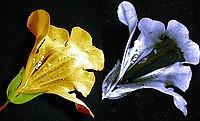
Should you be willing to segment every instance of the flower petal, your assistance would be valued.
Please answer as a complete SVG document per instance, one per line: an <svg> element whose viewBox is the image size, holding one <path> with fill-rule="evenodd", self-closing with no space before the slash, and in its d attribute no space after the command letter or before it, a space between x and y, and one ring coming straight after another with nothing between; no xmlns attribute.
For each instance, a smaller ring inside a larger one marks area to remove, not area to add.
<svg viewBox="0 0 200 121"><path fill-rule="evenodd" d="M181 48L184 54L185 61L182 63L186 63L196 65L199 63L200 58L200 54L199 45L191 40L187 40L189 41L185 44L186 45Z"/></svg>
<svg viewBox="0 0 200 121"><path fill-rule="evenodd" d="M85 48L92 45L92 38L88 32L84 30L79 27L75 27L73 28L72 28L70 37L68 43L68 44L72 43L77 45L79 47L84 49Z"/></svg>
<svg viewBox="0 0 200 121"><path fill-rule="evenodd" d="M181 96L173 91L173 89L169 88L165 88L165 84L162 82L151 80L153 81L146 82L142 82L134 83L123 85L119 85L118 88L111 93L110 92L110 96L111 98L109 99L115 99L120 98L124 96L125 96L131 92L139 89L148 88L154 89L169 95L173 96L175 106L180 110L181 110L186 117L187 113L187 109L186 107L187 103L182 96Z"/></svg>
<svg viewBox="0 0 200 121"><path fill-rule="evenodd" d="M181 110L186 117L187 114L187 106L186 108L187 103L183 97L178 94L174 92L172 88L165 88L165 84L164 83L154 82L156 83L151 83L146 87L151 88L152 88L159 91L169 95L173 96L175 106L180 110Z"/></svg>
<svg viewBox="0 0 200 121"><path fill-rule="evenodd" d="M129 29L130 35L127 43L125 49L123 57L120 71L117 81L119 81L123 76L125 72L128 68L130 64L130 58L128 57L129 55L129 51L130 53L129 49L132 39L133 36L135 31L138 20L134 6L129 2L125 1L123 1L118 7L118 12L117 10L119 20L123 23L129 27Z"/></svg>
<svg viewBox="0 0 200 121"><path fill-rule="evenodd" d="M181 110L184 114L185 115L187 115L187 111L186 106L187 104L185 100L178 94L173 91L172 88L167 88L164 86L168 86L173 85L177 87L183 91L185 91L188 89L192 74L191 69L189 66L183 66L181 62L178 62L174 64L173 65L156 70L148 74L136 79L131 82L126 83L128 84L124 84L122 83L117 85L117 88L110 93L108 94L106 98L113 99L117 99L125 96L131 92L139 89L148 88L152 88L160 91L169 95L172 95L174 98L174 102L176 107Z"/></svg>
<svg viewBox="0 0 200 121"><path fill-rule="evenodd" d="M159 91L169 95L173 96L175 106L180 110L181 110L186 117L187 114L187 106L186 108L187 103L183 97L178 94L174 92L172 88L165 88L165 84L161 82L154 82L150 83L147 83L149 84L144 87L149 88L151 88Z"/></svg>
<svg viewBox="0 0 200 121"><path fill-rule="evenodd" d="M120 63L118 60L117 63L114 67L108 74L105 78L102 85L102 93L103 91L102 96L102 101L105 97L106 99L108 94L109 96L109 94L115 87L118 82L117 78L118 78L119 73L120 69Z"/></svg>
<svg viewBox="0 0 200 121"><path fill-rule="evenodd" d="M98 49L94 46L92 46L92 39L89 33L82 29L78 27L74 27L72 30L69 40L67 44L71 45L69 46L73 46L75 45L83 51L86 55L82 55L89 60L91 64L86 63L85 68L86 69L102 70L104 66L104 56L103 51L102 51ZM82 60L82 63L85 64L83 61L85 60Z"/></svg>
<svg viewBox="0 0 200 121"><path fill-rule="evenodd" d="M186 91L189 87L190 81L192 76L192 72L190 67L188 66L183 66L182 63L178 62L174 64L173 65L156 70L140 78L143 79L147 79L155 81L163 82L164 83L168 86L173 85L177 87L183 91Z"/></svg>
<svg viewBox="0 0 200 121"><path fill-rule="evenodd" d="M119 20L124 24L128 26L129 28L129 32L131 33L136 26L137 25L137 21L138 21L136 12L134 7L130 2L124 1L118 6L118 12L117 10Z"/></svg>
<svg viewBox="0 0 200 121"><path fill-rule="evenodd" d="M8 89L9 98L12 99L12 102L19 103L23 103L28 101L41 94L46 93L56 94L76 103L76 107L78 111L86 113L93 115L89 108L80 100L76 98L76 95L72 92L76 90L82 93L82 95L86 97L90 92L94 84L95 80L95 74L90 70L102 70L104 66L104 58L103 51L99 49L92 45L92 39L89 33L82 29L78 27L73 28L70 38L68 31L62 28L58 28L54 26L50 25L50 21L49 14L42 10L37 10L30 15L28 21L27 25L30 30L36 37L36 41L34 46L28 59L26 67L26 71L23 77L21 76L11 83L11 87L13 87L10 93ZM19 95L19 98L15 97Z"/></svg>
<svg viewBox="0 0 200 121"><path fill-rule="evenodd" d="M39 40L46 36L48 32L50 24L50 17L48 13L46 11L42 10L36 10L38 11L34 11L29 17L27 22L27 26L30 30L36 37L37 38L41 38L37 40Z"/></svg>
<svg viewBox="0 0 200 121"><path fill-rule="evenodd" d="M48 35L51 39L53 41L59 42L60 44L65 45L65 44L68 40L69 38L69 34L67 30L62 28L60 28L50 25L50 26L49 30Z"/></svg>
<svg viewBox="0 0 200 121"><path fill-rule="evenodd" d="M90 114L93 118L94 116L90 110L85 104L85 103L80 100L77 98L76 99L76 94L73 93L71 94L68 93L68 89L64 88L66 87L61 86L58 86L54 87L49 87L49 89L47 93L54 94L58 95L64 98L73 102L75 102L77 110L80 112L88 114Z"/></svg>
<svg viewBox="0 0 200 121"><path fill-rule="evenodd" d="M79 91L86 97L90 92L93 86L95 81L95 77L93 72L86 71L87 69L102 70L104 65L104 57L103 52L92 45L92 40L90 35L84 30L78 27L73 28L72 33L67 43L63 44L69 34L65 30L51 26L50 30L47 36L45 36L44 40L39 48L36 53L29 56L32 58L26 63L30 64L30 68L27 69L26 75L22 82L24 82L20 86L18 90L25 93L38 92L46 92L49 86L67 83L69 91L72 91L75 87ZM54 32L54 35L51 31L62 32L56 36ZM64 33L64 36L60 35Z"/></svg>
<svg viewBox="0 0 200 121"><path fill-rule="evenodd" d="M140 40L142 44L140 45L143 47L139 48L142 50L137 50L141 53L145 50L147 49L152 50L154 45L159 42L160 42L159 36L163 34L165 31L165 27L163 23L158 21L153 20L148 18L144 18L139 21L138 27L141 32L141 33L138 38L139 42ZM147 54L149 53L145 54L145 57Z"/></svg>
<svg viewBox="0 0 200 121"><path fill-rule="evenodd" d="M34 56L37 52L43 43L44 42L44 38L48 33L50 26L50 17L48 13L46 11L42 10L37 10L33 12L32 12L30 16L28 17L27 26L32 33L36 36L35 44L29 56L26 67L26 72L24 77L22 81L22 84L19 86L24 85L27 83L23 80L25 80L30 77L27 76L29 76L33 73L34 63L33 65Z"/></svg>
<svg viewBox="0 0 200 121"><path fill-rule="evenodd" d="M187 42L189 38L189 32L185 26L179 22L175 20L172 20L168 22L168 24L166 32L167 35L176 41L178 42L176 43L180 46L183 46L186 42L187 44Z"/></svg>
<svg viewBox="0 0 200 121"><path fill-rule="evenodd" d="M165 27L163 23L158 21L153 20L148 18L144 18L140 20L138 26L139 30L140 30L142 35L148 40L152 39L154 41L159 41L159 38L157 38L165 32ZM149 45L150 43L150 46L154 44L156 42L148 41L150 42L146 41Z"/></svg>
<svg viewBox="0 0 200 121"><path fill-rule="evenodd" d="M155 44L159 42L160 42L159 36L163 34L165 32L165 28L163 23L158 21L152 20L148 18L144 18L140 20L138 26L141 33L138 38L134 43L134 46L130 51L131 58L135 56L135 55L138 56L136 60L131 64L130 65L129 69L131 68L140 61L146 56L153 50Z"/></svg>
<svg viewBox="0 0 200 121"><path fill-rule="evenodd" d="M106 98L111 99L118 99L123 97L134 91L144 88L143 85L143 83L139 83L135 84L136 83L132 83L130 84L125 84L127 85L120 84L122 85L118 84L117 87L117 88L108 94L107 94Z"/></svg>
<svg viewBox="0 0 200 121"><path fill-rule="evenodd" d="M130 50L134 50L129 48L131 47L130 46L132 39L135 29L134 27L134 29L131 33L131 35L130 35L127 43L125 49L122 60L120 72L118 77L117 81L121 80L121 79L128 68L131 62L132 55L131 57L131 55L135 54L130 52L132 51Z"/></svg>
<svg viewBox="0 0 200 121"><path fill-rule="evenodd" d="M189 32L186 27L182 24L174 20L170 20L172 21L169 21L167 28L166 33L170 38L175 40L178 45L181 49L182 53L183 52L185 60L186 61L182 63L187 63L197 65L199 62L200 57L200 53L198 44L197 44L191 40L189 38Z"/></svg>

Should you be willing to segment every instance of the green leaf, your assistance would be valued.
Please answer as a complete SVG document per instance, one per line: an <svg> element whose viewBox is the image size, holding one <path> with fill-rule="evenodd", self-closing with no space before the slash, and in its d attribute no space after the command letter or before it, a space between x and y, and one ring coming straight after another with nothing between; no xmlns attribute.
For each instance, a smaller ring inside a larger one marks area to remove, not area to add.
<svg viewBox="0 0 200 121"><path fill-rule="evenodd" d="M22 68L16 77L12 80L7 89L7 96L10 102L14 103L15 104L21 104L27 102L40 95L44 93L21 93L18 95L16 95L16 91L21 82L23 78L24 72L25 74L25 70L26 69Z"/></svg>

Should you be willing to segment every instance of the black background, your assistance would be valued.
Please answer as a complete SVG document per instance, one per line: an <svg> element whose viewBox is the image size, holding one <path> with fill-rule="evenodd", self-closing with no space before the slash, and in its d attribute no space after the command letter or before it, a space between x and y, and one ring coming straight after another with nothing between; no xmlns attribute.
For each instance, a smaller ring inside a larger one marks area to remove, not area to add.
<svg viewBox="0 0 200 121"><path fill-rule="evenodd" d="M27 18L34 10L43 9L49 13L51 18L51 24L60 27L67 29L69 31L75 26L79 26L89 32L93 38L93 44L104 51L105 57L105 66L104 70L100 72L96 72L96 82L90 94L87 98L83 98L79 93L78 97L85 102L95 115L94 119L88 115L82 114L77 112L74 106L74 103L55 95L42 95L24 104L19 105L9 104L4 110L0 112L0 121L187 121L200 120L200 80L199 76L200 70L199 66L192 66L193 74L189 89L185 93L178 91L187 101L188 114L186 117L177 109L173 103L172 97L151 89L145 89L136 91L123 98L116 100L101 100L101 85L103 80L106 75L112 68L118 59L121 60L128 37L128 31L127 27L119 22L116 11L119 4L123 0L99 0L97 1L91 0L13 0L8 0L8 1L1 3L0 18L0 104L3 105L6 100L6 89L11 80L17 75L22 66L25 66L28 57L31 50L34 45L35 38L26 26ZM144 17L148 17L152 19L161 21L166 25L169 20L174 19L184 24L189 30L191 39L200 45L200 29L200 12L199 3L194 0L132 0L131 2L135 7L139 20ZM138 29L134 38L136 39L139 33Z"/></svg>

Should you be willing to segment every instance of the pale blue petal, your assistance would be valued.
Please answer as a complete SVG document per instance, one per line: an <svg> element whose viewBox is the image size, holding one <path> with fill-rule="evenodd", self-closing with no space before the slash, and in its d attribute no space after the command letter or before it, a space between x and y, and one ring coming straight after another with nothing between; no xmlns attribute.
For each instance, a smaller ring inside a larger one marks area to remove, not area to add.
<svg viewBox="0 0 200 121"><path fill-rule="evenodd" d="M140 82L136 83L133 83L125 85L118 85L116 89L111 92L107 97L109 99L117 99L121 98L134 91L144 88L143 85L143 83L138 83Z"/></svg>
<svg viewBox="0 0 200 121"><path fill-rule="evenodd" d="M124 1L118 6L118 12L117 10L119 20L124 24L128 26L129 28L129 32L131 33L136 27L138 21L136 12L134 7L130 2Z"/></svg>
<svg viewBox="0 0 200 121"><path fill-rule="evenodd" d="M184 115L187 115L187 110L186 106L187 104L185 100L178 94L174 92L172 88L166 88L166 86L174 85L183 91L185 91L188 89L192 74L191 69L189 66L183 66L181 62L178 62L174 64L173 65L156 70L133 81L127 84L118 84L116 89L111 92L108 96L107 98L112 99L117 99L123 97L132 92L136 90L146 88L150 88L155 89L169 95L173 96L175 106L182 111Z"/></svg>
<svg viewBox="0 0 200 121"><path fill-rule="evenodd" d="M187 103L184 98L180 95L174 92L172 88L165 88L165 84L160 82L156 82L154 83L148 83L150 84L145 86L145 87L150 88L152 88L159 91L169 95L173 96L175 106L180 110L181 110L186 117L187 114L187 106L186 108Z"/></svg>
<svg viewBox="0 0 200 121"><path fill-rule="evenodd" d="M179 22L175 20L172 20L168 22L168 24L167 28L166 33L168 36L169 37L174 40L176 41L179 46L184 46L184 44L186 44L189 38L189 32L185 26Z"/></svg>
<svg viewBox="0 0 200 121"><path fill-rule="evenodd" d="M141 19L138 25L139 29L141 32L141 33L138 38L139 42L140 40L141 46L137 51L139 51L139 57L137 61L139 61L149 54L153 49L155 44L161 41L159 38L165 31L165 28L163 23L158 21L152 20L148 18L145 18Z"/></svg>
<svg viewBox="0 0 200 121"><path fill-rule="evenodd" d="M152 20L148 18L144 18L139 22L138 26L141 33L136 41L135 40L134 46L130 51L129 57L132 58L134 58L136 54L139 57L134 61L133 62L135 63L130 64L129 68L131 68L145 57L154 49L154 45L159 42L162 41L158 38L165 32L165 28L163 23L158 21Z"/></svg>
<svg viewBox="0 0 200 121"><path fill-rule="evenodd" d="M146 43L146 44L150 44L151 45L155 44L155 41L159 42L159 38L165 31L165 26L162 22L156 21L148 18L144 18L140 20L138 24L138 27L141 32L141 34L145 37Z"/></svg>
<svg viewBox="0 0 200 121"><path fill-rule="evenodd" d="M191 82L192 72L190 66L183 66L181 62L178 62L170 66L159 69L156 70L146 75L145 75L137 80L135 81L138 81L142 79L146 79L150 81L156 81L165 83L167 87L168 86L173 85L179 88L180 90L185 91L189 88L190 80Z"/></svg>
<svg viewBox="0 0 200 121"><path fill-rule="evenodd" d="M162 92L173 96L175 106L182 111L185 116L187 115L187 106L186 108L187 104L187 103L183 97L178 94L174 92L173 88L169 88L167 89L172 91Z"/></svg>
<svg viewBox="0 0 200 121"><path fill-rule="evenodd" d="M119 85L117 89L115 89L111 94L110 92L109 98L112 99L117 99L125 96L131 92L132 92L139 89L148 88L154 89L169 95L173 96L175 106L180 110L181 110L186 117L187 113L187 109L186 107L187 103L183 97L173 91L173 89L169 88L168 89L166 88L164 83L156 81L148 81L150 82L145 82L141 83L143 82L134 83L123 85Z"/></svg>
<svg viewBox="0 0 200 121"><path fill-rule="evenodd" d="M186 45L180 47L183 53L185 61L182 63L186 63L196 65L199 63L200 58L200 54L199 45L192 41L193 40L188 39L187 41L188 42L184 44Z"/></svg>
<svg viewBox="0 0 200 121"><path fill-rule="evenodd" d="M119 20L123 23L129 27L129 29L130 35L126 45L123 57L120 71L117 81L119 81L121 79L128 68L130 63L130 59L127 57L129 56L128 53L130 52L129 49L133 35L135 31L137 24L138 21L136 13L134 6L130 3L126 1L123 1L118 7L118 12L117 10Z"/></svg>
<svg viewBox="0 0 200 121"><path fill-rule="evenodd" d="M154 49L153 46L149 47L147 47L149 46L142 43L144 41L139 40L135 40L138 42L136 43L134 43L134 47L130 49L130 58L129 56L130 60L130 63L128 69L128 70L130 69L143 59ZM135 45L138 43L142 44L139 46Z"/></svg>
<svg viewBox="0 0 200 121"><path fill-rule="evenodd" d="M127 63L129 63L129 65L135 63L138 59L140 55L141 55L144 50L143 47L144 49L143 43L139 40L135 40L134 43L134 47L128 49L128 53L126 59L127 59Z"/></svg>
<svg viewBox="0 0 200 121"><path fill-rule="evenodd" d="M118 78L119 73L120 69L120 63L118 60L117 63L115 66L108 74L105 78L102 85L102 101L105 97L106 99L108 94L109 96L109 94L115 87L118 82L117 78Z"/></svg>
<svg viewBox="0 0 200 121"><path fill-rule="evenodd" d="M119 75L118 80L117 78L118 81L121 80L121 79L128 68L130 64L130 57L129 59L130 55L130 46L132 39L135 29L134 27L134 29L130 35L127 43L125 48L122 60L122 62Z"/></svg>
<svg viewBox="0 0 200 121"><path fill-rule="evenodd" d="M119 81L124 75L124 74L130 66L131 63L131 67L135 65L140 58L140 57L144 57L140 55L145 54L147 55L149 53L142 53L147 50L149 49L144 50L144 43L141 42L143 41L135 40L134 43L134 47L130 48L129 49L130 44L128 40L128 42L123 56L121 67L120 72L118 79Z"/></svg>
<svg viewBox="0 0 200 121"><path fill-rule="evenodd" d="M170 20L172 21L169 21L167 28L166 33L168 36L169 37L175 41L176 41L177 44L180 48L184 55L185 61L185 63L193 64L195 65L199 63L200 55L199 47L198 44L194 43L193 41L189 39L189 32L185 26L179 22L174 20Z"/></svg>

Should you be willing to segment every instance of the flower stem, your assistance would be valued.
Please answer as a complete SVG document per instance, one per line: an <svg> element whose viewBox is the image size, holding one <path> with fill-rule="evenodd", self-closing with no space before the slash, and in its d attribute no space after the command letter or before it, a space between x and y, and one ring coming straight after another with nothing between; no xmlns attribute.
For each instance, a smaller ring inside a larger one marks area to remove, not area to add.
<svg viewBox="0 0 200 121"><path fill-rule="evenodd" d="M5 104L0 107L0 111L2 111L10 102L8 99Z"/></svg>

